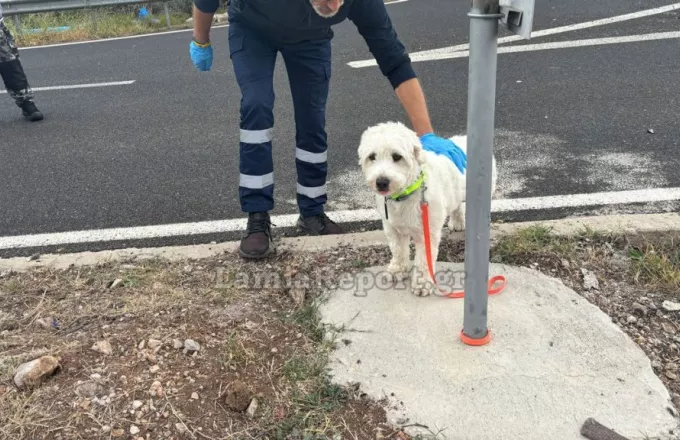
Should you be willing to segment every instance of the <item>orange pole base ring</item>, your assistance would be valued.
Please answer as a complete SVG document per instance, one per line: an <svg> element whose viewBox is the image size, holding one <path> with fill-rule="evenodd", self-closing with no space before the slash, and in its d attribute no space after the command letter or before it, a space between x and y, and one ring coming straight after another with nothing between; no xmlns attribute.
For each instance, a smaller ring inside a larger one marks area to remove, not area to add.
<svg viewBox="0 0 680 440"><path fill-rule="evenodd" d="M461 341L467 345L474 346L479 346L486 345L491 339L491 333L487 328L487 333L484 337L480 339L470 338L464 334L462 329L460 333L460 337Z"/></svg>

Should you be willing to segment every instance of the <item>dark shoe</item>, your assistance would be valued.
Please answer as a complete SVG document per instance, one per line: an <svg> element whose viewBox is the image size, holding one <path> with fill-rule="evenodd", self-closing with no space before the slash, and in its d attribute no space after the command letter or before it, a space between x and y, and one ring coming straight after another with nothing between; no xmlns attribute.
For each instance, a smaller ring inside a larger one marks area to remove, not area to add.
<svg viewBox="0 0 680 440"><path fill-rule="evenodd" d="M264 211L259 213L249 213L247 226L246 235L241 241L239 253L243 258L255 259L264 258L270 254L273 246L271 236L271 224L269 214Z"/></svg>
<svg viewBox="0 0 680 440"><path fill-rule="evenodd" d="M341 227L328 218L324 212L316 216L305 217L301 216L298 221L298 227L304 232L314 235L332 235L343 234L344 232Z"/></svg>
<svg viewBox="0 0 680 440"><path fill-rule="evenodd" d="M40 112L32 101L25 101L21 106L23 116L30 121L39 121L43 119L42 113Z"/></svg>

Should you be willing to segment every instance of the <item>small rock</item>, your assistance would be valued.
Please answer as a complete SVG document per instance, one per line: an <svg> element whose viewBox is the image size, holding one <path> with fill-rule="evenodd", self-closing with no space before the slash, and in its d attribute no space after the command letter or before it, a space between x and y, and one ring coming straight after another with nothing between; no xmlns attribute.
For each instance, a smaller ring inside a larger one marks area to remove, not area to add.
<svg viewBox="0 0 680 440"><path fill-rule="evenodd" d="M148 342L148 347L153 350L161 346L162 344L163 343L159 340L155 339L149 339Z"/></svg>
<svg viewBox="0 0 680 440"><path fill-rule="evenodd" d="M668 370L666 370L665 373L666 377L671 380L674 381L678 379L678 377L676 373L672 371Z"/></svg>
<svg viewBox="0 0 680 440"><path fill-rule="evenodd" d="M680 311L680 303L678 303L666 300L662 303L662 307L665 311L669 312L673 312Z"/></svg>
<svg viewBox="0 0 680 440"><path fill-rule="evenodd" d="M671 371L673 372L678 371L678 365L675 363L670 363L670 362L666 364L666 371Z"/></svg>
<svg viewBox="0 0 680 440"><path fill-rule="evenodd" d="M194 400L198 400L199 398L199 397L198 393L194 392L193 392L191 396L191 399Z"/></svg>
<svg viewBox="0 0 680 440"><path fill-rule="evenodd" d="M149 394L152 396L159 397L163 397L163 390L161 382L157 381L154 381L149 390Z"/></svg>
<svg viewBox="0 0 680 440"><path fill-rule="evenodd" d="M55 319L52 317L47 317L45 318L41 318L35 321L35 324L41 328L48 330L55 328L57 328L57 324Z"/></svg>
<svg viewBox="0 0 680 440"><path fill-rule="evenodd" d="M161 368L157 365L152 365L154 366L150 367L149 371L153 374L157 373L160 369Z"/></svg>
<svg viewBox="0 0 680 440"><path fill-rule="evenodd" d="M184 341L184 351L183 349L184 354L191 354L194 352L198 352L200 349L200 345L195 341L191 339L188 339Z"/></svg>
<svg viewBox="0 0 680 440"><path fill-rule="evenodd" d="M118 287L123 284L123 280L119 278L120 279L116 279L110 283L109 288L109 289L113 289Z"/></svg>
<svg viewBox="0 0 680 440"><path fill-rule="evenodd" d="M637 318L635 316L631 315L630 314L627 318L627 323L630 324L635 324L637 322Z"/></svg>
<svg viewBox="0 0 680 440"><path fill-rule="evenodd" d="M641 315L646 315L648 311L647 307L644 306L636 302L632 305L634 312L635 312Z"/></svg>
<svg viewBox="0 0 680 440"><path fill-rule="evenodd" d="M39 259L40 259L40 254L34 254L27 258L27 261L35 261Z"/></svg>
<svg viewBox="0 0 680 440"><path fill-rule="evenodd" d="M138 344L138 350L142 351L145 347L146 342L147 341L143 340Z"/></svg>
<svg viewBox="0 0 680 440"><path fill-rule="evenodd" d="M101 431L104 433L107 433L111 432L111 427L107 425L105 425L101 427Z"/></svg>
<svg viewBox="0 0 680 440"><path fill-rule="evenodd" d="M14 378L15 385L20 389L24 389L33 388L41 385L44 381L55 373L60 366L58 358L51 356L44 356L23 364L17 368Z"/></svg>
<svg viewBox="0 0 680 440"><path fill-rule="evenodd" d="M181 349L184 347L184 343L181 341L177 339L173 339L172 344L173 342L173 348L176 349Z"/></svg>
<svg viewBox="0 0 680 440"><path fill-rule="evenodd" d="M131 435L135 435L139 433L140 431L140 430L137 426L133 425L132 424L129 431Z"/></svg>
<svg viewBox="0 0 680 440"><path fill-rule="evenodd" d="M254 417L259 405L257 398L253 397L247 409L247 414L250 418Z"/></svg>
<svg viewBox="0 0 680 440"><path fill-rule="evenodd" d="M663 330L667 333L673 335L671 334L675 334L676 330L674 326L670 323L666 322L663 322L662 325Z"/></svg>
<svg viewBox="0 0 680 440"><path fill-rule="evenodd" d="M251 394L246 385L241 381L238 380L233 382L229 388L225 401L227 406L234 411L241 412L246 411L252 399Z"/></svg>
<svg viewBox="0 0 680 440"><path fill-rule="evenodd" d="M583 280L584 288L588 290L599 290L599 283L596 275L592 272L586 269L582 268L581 270L583 275Z"/></svg>
<svg viewBox="0 0 680 440"><path fill-rule="evenodd" d="M108 341L104 340L96 343L90 348L95 351L96 351L108 356L113 354L113 350L111 345Z"/></svg>
<svg viewBox="0 0 680 440"><path fill-rule="evenodd" d="M125 434L124 430L122 429L116 429L111 432L111 436L114 438L120 438L124 436Z"/></svg>
<svg viewBox="0 0 680 440"><path fill-rule="evenodd" d="M567 259L563 259L562 258L561 263L564 269L569 269L570 267L570 263Z"/></svg>
<svg viewBox="0 0 680 440"><path fill-rule="evenodd" d="M96 396L100 396L105 393L105 389L99 384L95 382L91 381L87 381L77 386L75 391L79 396L83 397L92 398Z"/></svg>
<svg viewBox="0 0 680 440"><path fill-rule="evenodd" d="M650 128L646 131L650 134L654 134L655 133L654 129Z"/></svg>
<svg viewBox="0 0 680 440"><path fill-rule="evenodd" d="M180 435L184 435L187 431L187 430L186 426L182 423L176 423L175 426L175 428Z"/></svg>
<svg viewBox="0 0 680 440"><path fill-rule="evenodd" d="M134 402L133 400L132 406L135 410L141 408L144 404L143 402L139 400L135 400Z"/></svg>

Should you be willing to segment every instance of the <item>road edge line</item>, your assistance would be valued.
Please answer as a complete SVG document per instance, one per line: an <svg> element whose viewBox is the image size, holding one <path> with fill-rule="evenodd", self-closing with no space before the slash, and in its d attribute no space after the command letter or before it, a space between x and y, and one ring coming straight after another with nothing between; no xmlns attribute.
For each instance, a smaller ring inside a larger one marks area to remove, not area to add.
<svg viewBox="0 0 680 440"><path fill-rule="evenodd" d="M44 254L37 260L29 261L24 257L15 257L0 259L0 274L10 271L23 272L38 268L49 268L59 270L75 267L94 266L98 264L119 261L141 261L158 258L173 261L191 260L215 257L221 254L237 252L239 241L231 241L222 243L144 248L132 248L97 251L90 251L67 254ZM610 234L622 233L635 234L659 232L680 232L680 213L657 213L653 214L625 214L598 216L576 217L553 220L544 220L510 223L491 223L491 241L528 227L540 225L551 228L552 233L559 236L567 236L582 232L587 229ZM277 240L277 250L290 252L315 252L344 247L362 248L380 246L386 246L387 242L382 229L371 231L331 236L315 236L287 237ZM449 232L447 237L455 242L464 241L464 232Z"/></svg>

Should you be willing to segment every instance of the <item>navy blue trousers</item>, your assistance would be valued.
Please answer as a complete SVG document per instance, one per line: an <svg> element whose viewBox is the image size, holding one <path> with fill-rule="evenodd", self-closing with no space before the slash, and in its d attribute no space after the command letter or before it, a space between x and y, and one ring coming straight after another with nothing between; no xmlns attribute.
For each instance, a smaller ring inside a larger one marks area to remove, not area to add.
<svg viewBox="0 0 680 440"><path fill-rule="evenodd" d="M229 28L229 48L234 71L241 93L240 111L239 178L239 194L241 209L245 212L271 211L274 207L274 174L272 152L273 148L271 132L274 126L273 108L275 97L273 79L277 56L280 51L284 61L289 79L294 108L296 131L295 161L297 174L296 197L300 213L304 216L316 215L322 212L326 201L327 155L327 135L325 129L325 111L331 74L331 42L327 39L280 46L236 23L232 23Z"/></svg>

